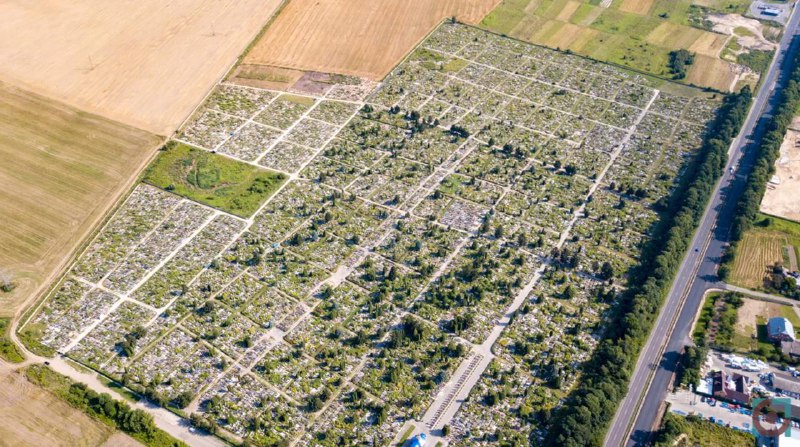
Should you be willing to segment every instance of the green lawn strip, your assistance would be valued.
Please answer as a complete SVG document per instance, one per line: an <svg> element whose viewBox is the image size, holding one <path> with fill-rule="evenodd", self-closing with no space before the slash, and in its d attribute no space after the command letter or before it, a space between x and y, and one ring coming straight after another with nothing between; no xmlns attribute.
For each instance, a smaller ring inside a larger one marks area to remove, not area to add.
<svg viewBox="0 0 800 447"><path fill-rule="evenodd" d="M147 169L143 178L144 182L196 201L242 217L250 217L264 201L275 192L286 179L284 174L264 169L183 144L171 142L164 147L159 155Z"/></svg>
<svg viewBox="0 0 800 447"><path fill-rule="evenodd" d="M142 410L136 409L131 409L127 403L113 399L109 394L100 394L88 388L85 384L74 382L68 377L58 373L46 366L40 365L32 365L24 370L26 378L31 382L44 388L64 400L70 405L83 411L95 418L126 433L135 439L150 447L183 447L187 445L155 426L152 415Z"/></svg>
<svg viewBox="0 0 800 447"><path fill-rule="evenodd" d="M409 438L413 432L415 427L414 426L410 426L403 434L400 439L398 443L397 442L396 447L402 447Z"/></svg>
<svg viewBox="0 0 800 447"><path fill-rule="evenodd" d="M665 416L661 430L656 434L655 447L671 447L675 445L687 445L703 447L715 447L719 446L734 447L751 447L756 443L752 434L736 430L704 420L697 416L684 417L668 412ZM682 443L676 444L677 439L682 436L687 437Z"/></svg>
<svg viewBox="0 0 800 447"><path fill-rule="evenodd" d="M101 375L98 375L98 380L108 387L114 390L122 396L127 402L135 403L139 401L138 395L132 391L126 388L120 383Z"/></svg>
<svg viewBox="0 0 800 447"><path fill-rule="evenodd" d="M25 357L19 349L10 338L8 334L10 322L10 318L0 318L0 358L12 363L19 363L24 361Z"/></svg>

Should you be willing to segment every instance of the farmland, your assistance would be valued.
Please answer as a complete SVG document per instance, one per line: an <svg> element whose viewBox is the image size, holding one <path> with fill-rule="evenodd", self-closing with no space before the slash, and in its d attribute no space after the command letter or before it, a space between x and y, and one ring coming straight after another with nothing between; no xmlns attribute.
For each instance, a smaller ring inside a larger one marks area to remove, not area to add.
<svg viewBox="0 0 800 447"><path fill-rule="evenodd" d="M30 383L21 375L11 371L0 363L0 403L0 418L3 422L0 426L0 437L4 445L32 447L37 446L102 446L115 430L110 427L89 417L46 391Z"/></svg>
<svg viewBox="0 0 800 447"><path fill-rule="evenodd" d="M384 77L398 62L444 18L456 16L461 22L474 23L480 21L499 0L417 0L411 8L407 2L400 0L383 1L379 3L369 0L336 0L321 2L314 0L291 0L244 59L244 63L260 66L266 65L299 70L353 75L378 80Z"/></svg>
<svg viewBox="0 0 800 447"><path fill-rule="evenodd" d="M765 283L772 266L779 264L791 270L795 269L800 260L796 257L800 252L800 224L790 221L761 214L755 225L745 233L742 239L736 247L735 256L731 265L731 276L730 281L735 284L751 288L765 288Z"/></svg>
<svg viewBox="0 0 800 447"><path fill-rule="evenodd" d="M171 134L191 112L263 26L279 5L281 0L179 0L166 3L156 1L136 2L104 2L101 6L90 0L63 2L49 0L32 3L22 0L13 0L0 3L0 13L4 25L0 30L0 42L9 43L0 47L0 80L98 115L164 136Z"/></svg>
<svg viewBox="0 0 800 447"><path fill-rule="evenodd" d="M0 292L0 312L4 316L13 316L23 298L35 295L79 242L126 188L129 179L139 171L160 140L155 135L95 116L0 83L0 157L3 161L0 168L0 221L3 230L0 237L0 275L17 286L12 292Z"/></svg>
<svg viewBox="0 0 800 447"><path fill-rule="evenodd" d="M547 414L581 378L575 372L593 353L609 309L625 289L625 278L659 216L660 204L701 143L706 123L714 117L720 101L691 87L658 83L601 63L512 40L465 25L443 24L373 91L334 89L318 95L300 95L222 83L174 139L177 165L187 167L188 144L224 160L281 173L287 180L252 212L233 214L220 203L198 204L172 180L138 184L19 331L38 352L59 351L157 401L196 414L195 422L268 447L291 441L297 446L387 444L410 426L449 427L451 445L489 445L500 439L522 439L541 430ZM472 374L478 381L462 409L450 391Z"/></svg>
<svg viewBox="0 0 800 447"><path fill-rule="evenodd" d="M575 52L598 60L610 62L655 75L669 77L673 75L668 66L670 50L686 49L695 54L695 59L686 76L685 82L725 91L746 83L753 83L758 76L737 64L736 54L724 59L720 57L727 44L736 45L736 53L747 53L750 48L762 50L773 46L761 33L761 23L742 17L749 3L745 1L722 2L718 1L702 2L663 0L585 1L571 0L505 0L480 23L482 27L533 43ZM743 25L751 28L760 35L747 31ZM720 17L711 17L712 12Z"/></svg>

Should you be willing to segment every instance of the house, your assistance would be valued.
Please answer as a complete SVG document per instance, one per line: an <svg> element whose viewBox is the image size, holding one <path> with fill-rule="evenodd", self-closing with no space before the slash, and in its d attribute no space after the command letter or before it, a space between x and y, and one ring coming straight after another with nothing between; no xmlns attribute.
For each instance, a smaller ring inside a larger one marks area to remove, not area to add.
<svg viewBox="0 0 800 447"><path fill-rule="evenodd" d="M800 358L800 342L796 341L782 341L780 345L781 345L781 350L783 354L796 359Z"/></svg>
<svg viewBox="0 0 800 447"><path fill-rule="evenodd" d="M774 317L768 320L767 328L768 338L772 341L778 342L783 341L795 341L795 332L792 324L788 319L781 317Z"/></svg>
<svg viewBox="0 0 800 447"><path fill-rule="evenodd" d="M726 375L725 371L716 371L711 374L712 382L712 393L714 397L740 404L749 404L750 400L750 379L746 376L735 373L731 375Z"/></svg>

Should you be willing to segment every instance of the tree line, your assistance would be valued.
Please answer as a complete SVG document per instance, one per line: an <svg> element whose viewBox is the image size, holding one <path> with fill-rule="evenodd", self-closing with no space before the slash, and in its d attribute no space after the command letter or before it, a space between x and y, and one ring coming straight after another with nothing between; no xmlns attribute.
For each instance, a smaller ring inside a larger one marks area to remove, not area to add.
<svg viewBox="0 0 800 447"><path fill-rule="evenodd" d="M56 372L45 366L35 365L26 369L26 376L28 380L49 390L72 406L79 409L100 420L128 434L149 447L188 447L185 443L173 438L156 426L152 415L141 409L133 409L126 403L115 399L109 394L96 392L83 383L73 382L67 377Z"/></svg>
<svg viewBox="0 0 800 447"><path fill-rule="evenodd" d="M738 93L727 96L705 135L703 143L694 160L687 167L672 195L664 205L664 209L649 241L642 250L640 265L629 272L628 288L614 309L603 338L592 357L585 367L582 381L550 419L545 446L601 446L606 432L620 402L626 393L631 373L675 275L713 190L725 167L728 149L743 123L752 100L750 87L745 87Z"/></svg>

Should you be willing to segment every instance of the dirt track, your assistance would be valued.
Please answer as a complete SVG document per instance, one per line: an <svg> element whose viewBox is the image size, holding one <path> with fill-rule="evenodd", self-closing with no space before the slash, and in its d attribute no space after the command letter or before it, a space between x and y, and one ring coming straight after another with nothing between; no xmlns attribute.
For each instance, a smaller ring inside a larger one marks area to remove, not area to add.
<svg viewBox="0 0 800 447"><path fill-rule="evenodd" d="M0 79L91 112L162 135L170 134L202 99L217 79L221 77L267 21L281 0L131 0L109 1L75 0L67 2L51 0L9 0L0 2Z"/></svg>

